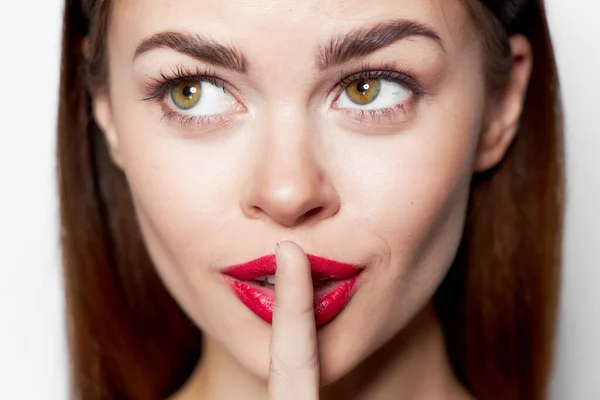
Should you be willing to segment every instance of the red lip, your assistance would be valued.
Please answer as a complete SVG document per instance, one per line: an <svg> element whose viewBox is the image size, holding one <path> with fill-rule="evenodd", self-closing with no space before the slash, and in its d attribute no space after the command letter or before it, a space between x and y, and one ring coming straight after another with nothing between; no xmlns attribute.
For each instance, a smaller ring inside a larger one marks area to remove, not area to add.
<svg viewBox="0 0 600 400"><path fill-rule="evenodd" d="M326 287L316 288L314 298L315 320L318 328L328 323L340 313L355 292L357 279L363 268L353 265L308 254L307 256L310 263L313 279L315 285L323 279L332 280ZM274 290L259 284L255 279L263 276L274 275L276 270L275 254L271 254L249 262L225 268L223 272L228 283L239 299L253 312L268 323L272 322L274 299Z"/></svg>

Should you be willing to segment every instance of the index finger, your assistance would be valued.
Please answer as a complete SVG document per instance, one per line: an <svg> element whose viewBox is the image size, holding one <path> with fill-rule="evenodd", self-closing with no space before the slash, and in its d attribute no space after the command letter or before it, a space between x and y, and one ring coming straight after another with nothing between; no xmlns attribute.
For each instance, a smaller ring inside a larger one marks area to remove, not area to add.
<svg viewBox="0 0 600 400"><path fill-rule="evenodd" d="M310 264L306 255L298 245L292 242L280 242L276 251L277 267L275 277L275 302L273 314L270 352L269 400L311 400L318 399L319 387L319 362L317 344L317 337L314 313L313 287Z"/></svg>

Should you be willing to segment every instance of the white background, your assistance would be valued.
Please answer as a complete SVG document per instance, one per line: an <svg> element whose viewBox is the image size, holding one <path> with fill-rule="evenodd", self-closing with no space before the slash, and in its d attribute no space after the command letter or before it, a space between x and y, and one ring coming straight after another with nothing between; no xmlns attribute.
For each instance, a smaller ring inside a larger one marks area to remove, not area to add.
<svg viewBox="0 0 600 400"><path fill-rule="evenodd" d="M67 399L66 362L60 278L60 255L58 241L58 207L55 183L55 127L58 83L62 0L0 0L0 399L57 400ZM568 185L568 198L563 289L555 375L552 387L552 400L600 400L600 289L600 208L600 26L598 19L600 4L597 0L547 0L549 17L559 65L566 113Z"/></svg>

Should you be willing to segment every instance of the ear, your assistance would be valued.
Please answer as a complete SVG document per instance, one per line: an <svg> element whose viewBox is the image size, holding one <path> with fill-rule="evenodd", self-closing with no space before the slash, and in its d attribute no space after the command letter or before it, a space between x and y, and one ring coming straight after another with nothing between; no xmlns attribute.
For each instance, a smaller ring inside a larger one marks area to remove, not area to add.
<svg viewBox="0 0 600 400"><path fill-rule="evenodd" d="M103 89L92 96L92 103L93 115L96 123L102 132L103 132L108 145L111 158L114 164L119 168L123 167L120 147L119 136L116 131L113 116L112 108L109 94L107 89Z"/></svg>
<svg viewBox="0 0 600 400"><path fill-rule="evenodd" d="M501 161L517 133L525 99L533 62L531 46L528 40L523 35L514 35L509 38L509 42L513 60L513 66L502 91L491 100L488 106L486 123L482 131L474 164L474 171L481 172L493 167Z"/></svg>
<svg viewBox="0 0 600 400"><path fill-rule="evenodd" d="M122 168L122 164L119 147L119 140L115 130L109 92L107 86L94 91L91 95L92 99L92 112L94 120L100 129L104 134L108 145L111 158L113 162L117 167ZM83 40L81 49L85 59L91 58L90 41L89 36L86 36Z"/></svg>

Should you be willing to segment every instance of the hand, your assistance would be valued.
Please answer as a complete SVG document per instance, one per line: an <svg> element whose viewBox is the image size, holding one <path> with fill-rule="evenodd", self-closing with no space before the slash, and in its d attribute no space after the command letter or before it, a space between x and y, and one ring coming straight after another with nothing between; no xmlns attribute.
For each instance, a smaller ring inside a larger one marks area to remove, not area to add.
<svg viewBox="0 0 600 400"><path fill-rule="evenodd" d="M297 244L288 241L280 243L276 252L277 268L275 276L275 301L272 324L272 334L270 346L270 369L268 386L269 400L315 400L319 398L319 361L313 303L313 287L310 264L305 254Z"/></svg>

